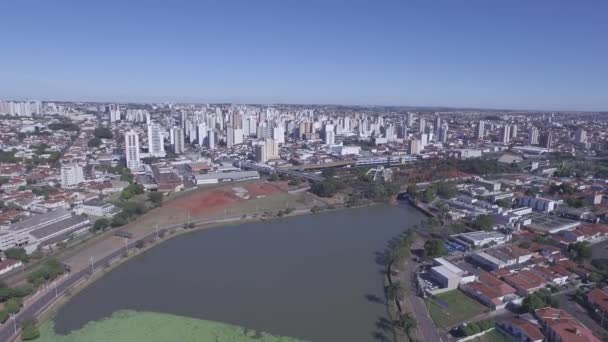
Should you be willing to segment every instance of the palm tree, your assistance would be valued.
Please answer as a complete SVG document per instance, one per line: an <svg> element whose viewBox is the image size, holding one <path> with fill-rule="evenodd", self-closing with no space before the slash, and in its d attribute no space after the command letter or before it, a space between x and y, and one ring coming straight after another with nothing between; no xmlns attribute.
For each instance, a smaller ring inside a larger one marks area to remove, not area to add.
<svg viewBox="0 0 608 342"><path fill-rule="evenodd" d="M409 313L406 313L402 315L401 314L399 323L402 329L404 330L407 335L409 340L412 341L414 340L411 333L413 328L414 330L417 326L417 323L414 317Z"/></svg>

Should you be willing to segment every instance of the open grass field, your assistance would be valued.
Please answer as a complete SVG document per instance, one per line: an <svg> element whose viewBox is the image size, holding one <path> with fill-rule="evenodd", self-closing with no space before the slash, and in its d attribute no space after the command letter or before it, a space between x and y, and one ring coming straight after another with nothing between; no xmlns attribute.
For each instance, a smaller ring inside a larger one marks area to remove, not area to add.
<svg viewBox="0 0 608 342"><path fill-rule="evenodd" d="M447 307L444 307L429 299L429 309L431 317L437 326L441 328L449 328L457 324L468 320L486 311L488 309L459 290L455 290L443 293L436 296L438 299L447 303Z"/></svg>
<svg viewBox="0 0 608 342"><path fill-rule="evenodd" d="M40 330L41 336L37 341L42 342L105 342L109 341L116 342L164 342L168 341L195 342L205 341L216 342L295 342L303 341L288 337L275 336L245 328L216 322L195 319L167 314L148 312L120 311L113 314L110 318L95 322L91 322L82 328L67 335L58 335L54 333L52 321L48 321L41 326Z"/></svg>

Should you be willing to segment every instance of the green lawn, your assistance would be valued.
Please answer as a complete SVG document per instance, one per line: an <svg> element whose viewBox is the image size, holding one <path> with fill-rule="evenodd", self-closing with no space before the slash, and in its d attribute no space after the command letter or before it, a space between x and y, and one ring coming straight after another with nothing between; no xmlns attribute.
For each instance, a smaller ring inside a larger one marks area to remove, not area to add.
<svg viewBox="0 0 608 342"><path fill-rule="evenodd" d="M427 299L429 302L429 308L430 314L437 326L441 328L449 328L457 324L468 320L482 313L488 309L478 302L468 296L459 290L454 290L437 295L436 297L448 303L447 309L436 303L431 299Z"/></svg>
<svg viewBox="0 0 608 342"><path fill-rule="evenodd" d="M216 322L195 319L167 314L148 312L120 311L115 313L109 318L100 321L90 322L80 330L74 331L67 335L59 335L54 333L52 321L48 321L40 327L41 336L36 342L105 342L109 341L116 342L164 342L169 341L192 342L288 342L298 342L302 340L287 337L275 336L245 328Z"/></svg>

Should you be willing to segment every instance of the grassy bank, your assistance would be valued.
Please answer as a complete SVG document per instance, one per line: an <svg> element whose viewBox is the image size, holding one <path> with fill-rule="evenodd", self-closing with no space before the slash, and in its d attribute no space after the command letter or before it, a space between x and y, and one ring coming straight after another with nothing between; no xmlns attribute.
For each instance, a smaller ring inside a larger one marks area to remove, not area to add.
<svg viewBox="0 0 608 342"><path fill-rule="evenodd" d="M79 330L74 331L67 335L59 335L54 332L53 321L46 321L40 328L41 337L36 341L43 342L76 342L80 341L95 342L111 341L116 342L161 342L170 341L193 342L197 341L228 342L296 342L303 341L294 338L270 335L266 333L232 325L216 322L196 319L167 314L148 312L120 311L115 313L109 318L89 323Z"/></svg>

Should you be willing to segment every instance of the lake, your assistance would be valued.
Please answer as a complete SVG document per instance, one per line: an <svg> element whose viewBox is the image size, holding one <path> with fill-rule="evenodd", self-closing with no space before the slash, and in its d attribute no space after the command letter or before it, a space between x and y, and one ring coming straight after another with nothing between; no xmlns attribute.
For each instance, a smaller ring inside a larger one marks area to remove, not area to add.
<svg viewBox="0 0 608 342"><path fill-rule="evenodd" d="M423 215L409 205L379 206L292 217L273 221L249 223L194 232L176 237L124 263L76 295L55 316L55 330L62 334L78 329L88 322L108 317L117 310L154 311L228 323L275 334L315 341L372 341L377 330L376 322L387 314L385 305L374 298L383 299L383 276L375 254L384 251L388 241L422 219Z"/></svg>

